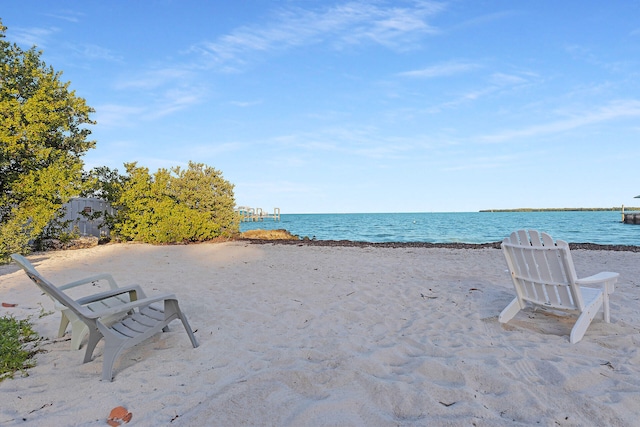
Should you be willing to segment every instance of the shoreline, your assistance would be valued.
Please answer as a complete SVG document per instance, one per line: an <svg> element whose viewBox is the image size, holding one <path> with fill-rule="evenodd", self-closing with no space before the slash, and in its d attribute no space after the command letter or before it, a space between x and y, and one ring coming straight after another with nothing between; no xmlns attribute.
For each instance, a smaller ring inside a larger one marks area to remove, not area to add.
<svg viewBox="0 0 640 427"><path fill-rule="evenodd" d="M257 244L267 244L309 246L332 247L367 247L390 248L434 248L457 249L483 249L487 248L500 249L501 242L481 243L477 244L471 243L441 243L419 242L371 242L344 240L321 240L305 239L295 240L275 239L271 240L267 239L250 239L244 238L237 240ZM624 245L606 245L590 243L569 243L570 249L575 250L619 251L634 252L640 252L640 246Z"/></svg>

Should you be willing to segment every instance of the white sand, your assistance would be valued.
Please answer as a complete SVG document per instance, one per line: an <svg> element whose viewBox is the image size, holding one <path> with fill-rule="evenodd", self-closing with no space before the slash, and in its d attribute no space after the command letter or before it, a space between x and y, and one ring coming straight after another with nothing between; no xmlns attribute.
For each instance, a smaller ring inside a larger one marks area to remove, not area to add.
<svg viewBox="0 0 640 427"><path fill-rule="evenodd" d="M572 251L580 277L604 270L621 272L621 278L611 299L612 324L595 319L581 342L572 346L567 339L572 323L557 316L525 310L507 325L499 324L496 317L514 296L501 251L494 249L469 250L408 248L401 249L257 245L236 242L185 246L111 245L89 249L38 254L28 257L56 285L100 272L111 272L121 285L139 283L148 293L175 292L201 344L193 350L180 322L173 322L169 331L125 352L115 364L115 379L112 383L100 381L103 342L98 345L93 362L82 364L83 350L71 352L69 340L55 341L60 313L38 317L54 307L15 265L0 267L0 301L19 304L16 308L0 308L0 313L32 318L38 332L48 339L28 376L0 382L0 425L104 425L111 408L122 405L134 414L130 425L153 426L372 426L421 425L502 426L520 425L563 426L633 426L640 417L640 252Z"/></svg>

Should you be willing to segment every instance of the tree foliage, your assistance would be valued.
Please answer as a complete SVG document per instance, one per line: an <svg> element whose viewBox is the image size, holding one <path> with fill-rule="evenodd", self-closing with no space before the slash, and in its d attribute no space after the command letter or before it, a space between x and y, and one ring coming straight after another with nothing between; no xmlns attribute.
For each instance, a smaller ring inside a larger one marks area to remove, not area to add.
<svg viewBox="0 0 640 427"><path fill-rule="evenodd" d="M92 169L90 171L83 174L84 188L81 193L81 197L97 198L115 204L119 199L123 186L127 179L125 176L120 175L117 169L112 170L108 167L104 166L100 166Z"/></svg>
<svg viewBox="0 0 640 427"><path fill-rule="evenodd" d="M57 222L62 206L73 196L95 197L108 201L116 210L116 215L103 218L114 233L125 239L154 243L166 243L204 241L238 233L238 218L235 212L234 186L224 179L219 171L203 164L189 162L188 168L160 169L151 176L149 170L134 163L125 164L127 175L122 175L103 166L84 173L81 157L96 144L87 139L91 132L85 126L94 123L89 116L95 111L69 88L70 84L60 82L61 75L41 60L41 52L34 47L26 51L4 40L6 29L0 21L0 262L14 252L27 253L30 243L36 242L53 230L65 230L65 224Z"/></svg>
<svg viewBox="0 0 640 427"><path fill-rule="evenodd" d="M114 226L115 233L125 239L150 243L181 243L212 240L217 237L230 236L238 232L238 219L234 210L235 202L233 190L234 186L223 178L221 172L203 164L191 162L186 170L176 167L169 169L160 169L152 176L147 168L138 166L134 163L125 164L128 175L122 186L118 199L114 206L117 210Z"/></svg>
<svg viewBox="0 0 640 427"><path fill-rule="evenodd" d="M34 47L25 51L5 40L6 29L0 21L0 260L13 252L26 252L29 241L39 238L45 228L56 216L63 204L79 193L82 181L82 155L95 146L95 142L87 140L91 132L84 125L95 123L88 116L95 111L87 105L84 99L76 96L75 92L69 89L70 82L60 82L61 73L46 65L40 58L42 53Z"/></svg>

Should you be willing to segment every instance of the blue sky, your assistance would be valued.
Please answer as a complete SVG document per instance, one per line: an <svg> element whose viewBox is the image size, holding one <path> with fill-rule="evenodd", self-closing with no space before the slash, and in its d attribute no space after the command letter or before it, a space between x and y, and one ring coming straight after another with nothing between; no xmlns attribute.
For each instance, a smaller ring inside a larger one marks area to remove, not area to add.
<svg viewBox="0 0 640 427"><path fill-rule="evenodd" d="M7 28L7 39L25 48L37 45L46 63L63 72L62 78L96 110L92 136L98 146L84 157L86 167L107 166L124 171L123 163L135 161L153 172L162 167L185 166L190 159L216 168L234 185L237 204L290 213L400 212L458 212L505 208L602 207L640 204L634 197L640 193L640 3L620 0L557 1L553 0L379 1L255 0L221 1L185 0L129 1L75 1L23 0L3 3L0 17Z"/></svg>

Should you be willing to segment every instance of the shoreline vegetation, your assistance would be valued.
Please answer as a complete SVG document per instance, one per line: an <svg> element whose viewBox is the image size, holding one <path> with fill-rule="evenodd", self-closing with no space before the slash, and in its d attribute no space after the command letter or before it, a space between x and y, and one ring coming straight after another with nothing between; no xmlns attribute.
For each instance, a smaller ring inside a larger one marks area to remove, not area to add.
<svg viewBox="0 0 640 427"><path fill-rule="evenodd" d="M504 209L491 209L481 210L478 212L570 212L593 211L612 211L616 212L624 210L640 211L640 207L633 207L619 206L621 207L601 208L526 208Z"/></svg>
<svg viewBox="0 0 640 427"><path fill-rule="evenodd" d="M370 242L343 240L320 240L310 239L307 237L301 238L284 229L270 230L255 229L240 233L239 239L255 244L307 245L312 246L353 247L401 248L436 248L459 249L478 249L489 248L500 249L501 242L493 242L477 244L469 243L441 243L419 242ZM578 242L574 243L569 243L571 249L640 252L640 246L622 245L604 245L585 242Z"/></svg>

